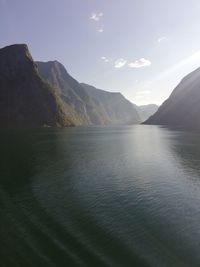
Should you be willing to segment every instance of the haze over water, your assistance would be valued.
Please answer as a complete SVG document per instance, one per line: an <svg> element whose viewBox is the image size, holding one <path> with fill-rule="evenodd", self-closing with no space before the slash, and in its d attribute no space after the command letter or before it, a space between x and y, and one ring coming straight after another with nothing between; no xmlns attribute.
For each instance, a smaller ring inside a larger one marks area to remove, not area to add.
<svg viewBox="0 0 200 267"><path fill-rule="evenodd" d="M0 184L0 234L2 242L0 244L0 256L2 266L111 266L182 266L199 266L200 228L200 147L198 134L168 129L163 127L137 125L139 126L99 127L85 127L69 128L61 130L46 129L30 131L19 131L0 134L1 151L0 162L1 173Z"/></svg>

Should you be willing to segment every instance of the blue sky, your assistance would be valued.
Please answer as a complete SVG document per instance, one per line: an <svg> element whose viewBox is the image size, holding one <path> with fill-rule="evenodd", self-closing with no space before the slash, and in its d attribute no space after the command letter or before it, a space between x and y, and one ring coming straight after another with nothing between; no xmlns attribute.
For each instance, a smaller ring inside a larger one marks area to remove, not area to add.
<svg viewBox="0 0 200 267"><path fill-rule="evenodd" d="M35 60L58 60L64 64L69 73L79 81L84 82L105 90L114 91L119 91L136 104L161 103L166 99L183 76L200 66L200 0L194 0L108 0L0 0L0 47L16 43L27 43Z"/></svg>

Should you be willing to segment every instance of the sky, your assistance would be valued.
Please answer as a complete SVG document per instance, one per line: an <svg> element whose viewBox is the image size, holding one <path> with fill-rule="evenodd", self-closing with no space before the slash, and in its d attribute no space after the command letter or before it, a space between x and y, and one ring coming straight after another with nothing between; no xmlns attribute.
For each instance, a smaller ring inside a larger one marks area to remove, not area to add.
<svg viewBox="0 0 200 267"><path fill-rule="evenodd" d="M72 0L0 0L0 47L18 43L26 43L29 48L34 59L42 61L58 60L64 65L69 73L77 80L108 91L120 92L131 101L139 105L154 103L160 105L170 94L174 88L184 76L200 66L200 0Z"/></svg>

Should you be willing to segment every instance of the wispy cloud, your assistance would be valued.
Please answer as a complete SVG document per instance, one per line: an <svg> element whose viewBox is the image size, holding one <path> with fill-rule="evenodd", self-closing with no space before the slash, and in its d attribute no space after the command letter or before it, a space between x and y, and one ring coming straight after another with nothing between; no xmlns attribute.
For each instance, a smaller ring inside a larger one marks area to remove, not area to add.
<svg viewBox="0 0 200 267"><path fill-rule="evenodd" d="M140 68L144 67L149 66L151 65L151 61L147 59L143 58L140 59L133 62L128 61L128 60L123 58L119 58L114 60L112 59L108 59L107 57L103 56L102 55L101 60L103 60L105 62L110 62L113 67L117 69L120 69L124 67L135 68Z"/></svg>
<svg viewBox="0 0 200 267"><path fill-rule="evenodd" d="M114 67L117 68L121 68L125 66L127 62L128 61L122 58L120 58L118 59L114 62Z"/></svg>
<svg viewBox="0 0 200 267"><path fill-rule="evenodd" d="M162 37L159 37L157 41L158 43L167 42L168 40L169 39L165 36L160 36Z"/></svg>
<svg viewBox="0 0 200 267"><path fill-rule="evenodd" d="M106 62L109 62L109 59L107 57L103 56L101 58L104 62L108 63Z"/></svg>
<svg viewBox="0 0 200 267"><path fill-rule="evenodd" d="M129 67L132 68L140 68L150 66L152 64L150 60L143 58L140 59L135 61L128 64Z"/></svg>
<svg viewBox="0 0 200 267"><path fill-rule="evenodd" d="M97 21L96 22L100 20L103 15L103 13L101 12L97 13L92 13L90 17L90 21L91 20Z"/></svg>
<svg viewBox="0 0 200 267"><path fill-rule="evenodd" d="M100 33L104 32L104 27L102 25L101 27L97 27L97 31Z"/></svg>
<svg viewBox="0 0 200 267"><path fill-rule="evenodd" d="M97 32L102 33L104 32L104 24L103 26L101 22L100 24L100 20L103 16L103 12L95 13L93 12L89 18L91 20L95 23L96 29Z"/></svg>

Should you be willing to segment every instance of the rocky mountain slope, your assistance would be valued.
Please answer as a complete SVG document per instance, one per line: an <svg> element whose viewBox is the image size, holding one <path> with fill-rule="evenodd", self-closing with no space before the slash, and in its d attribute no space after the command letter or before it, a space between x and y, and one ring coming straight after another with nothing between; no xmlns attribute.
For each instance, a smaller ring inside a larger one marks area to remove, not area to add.
<svg viewBox="0 0 200 267"><path fill-rule="evenodd" d="M34 62L26 44L16 44L0 49L0 122L2 127L42 127L47 126L60 127L82 125L101 125L134 124L142 122L135 106L125 98L122 94L107 92L86 84L81 84L72 77L68 73L63 65L57 61L41 62Z"/></svg>
<svg viewBox="0 0 200 267"><path fill-rule="evenodd" d="M120 93L111 93L101 90L95 88L91 86L85 84L81 84L69 75L64 66L60 63L56 61L51 61L49 62L36 62L40 74L42 78L46 80L51 86L53 86L66 106L67 112L74 121L76 125L103 125L124 124L128 124L139 123L140 121L139 117L136 110L129 101L124 98Z"/></svg>
<svg viewBox="0 0 200 267"><path fill-rule="evenodd" d="M140 118L136 109L131 102L126 99L121 93L109 92L99 89L96 88L92 86L82 83L81 85L83 86L88 94L92 99L95 104L101 112L110 124L136 124L141 122Z"/></svg>
<svg viewBox="0 0 200 267"><path fill-rule="evenodd" d="M101 125L106 124L106 122L100 111L98 109L84 89L73 77L69 75L67 71L63 65L57 61L50 61L48 62L36 62L41 77L49 83L55 89L57 93L65 104L65 109L67 113L76 125Z"/></svg>
<svg viewBox="0 0 200 267"><path fill-rule="evenodd" d="M69 126L74 124L69 117L65 114L65 110L62 102L51 87L39 76L36 65L31 56L27 46L23 44L19 44L17 45L13 45L0 49L0 120L1 128L6 127L31 127L54 126Z"/></svg>
<svg viewBox="0 0 200 267"><path fill-rule="evenodd" d="M151 124L166 125L177 126L185 128L194 129L200 129L200 68L186 76L174 90L170 96L163 104L154 115L147 120L144 124Z"/></svg>

